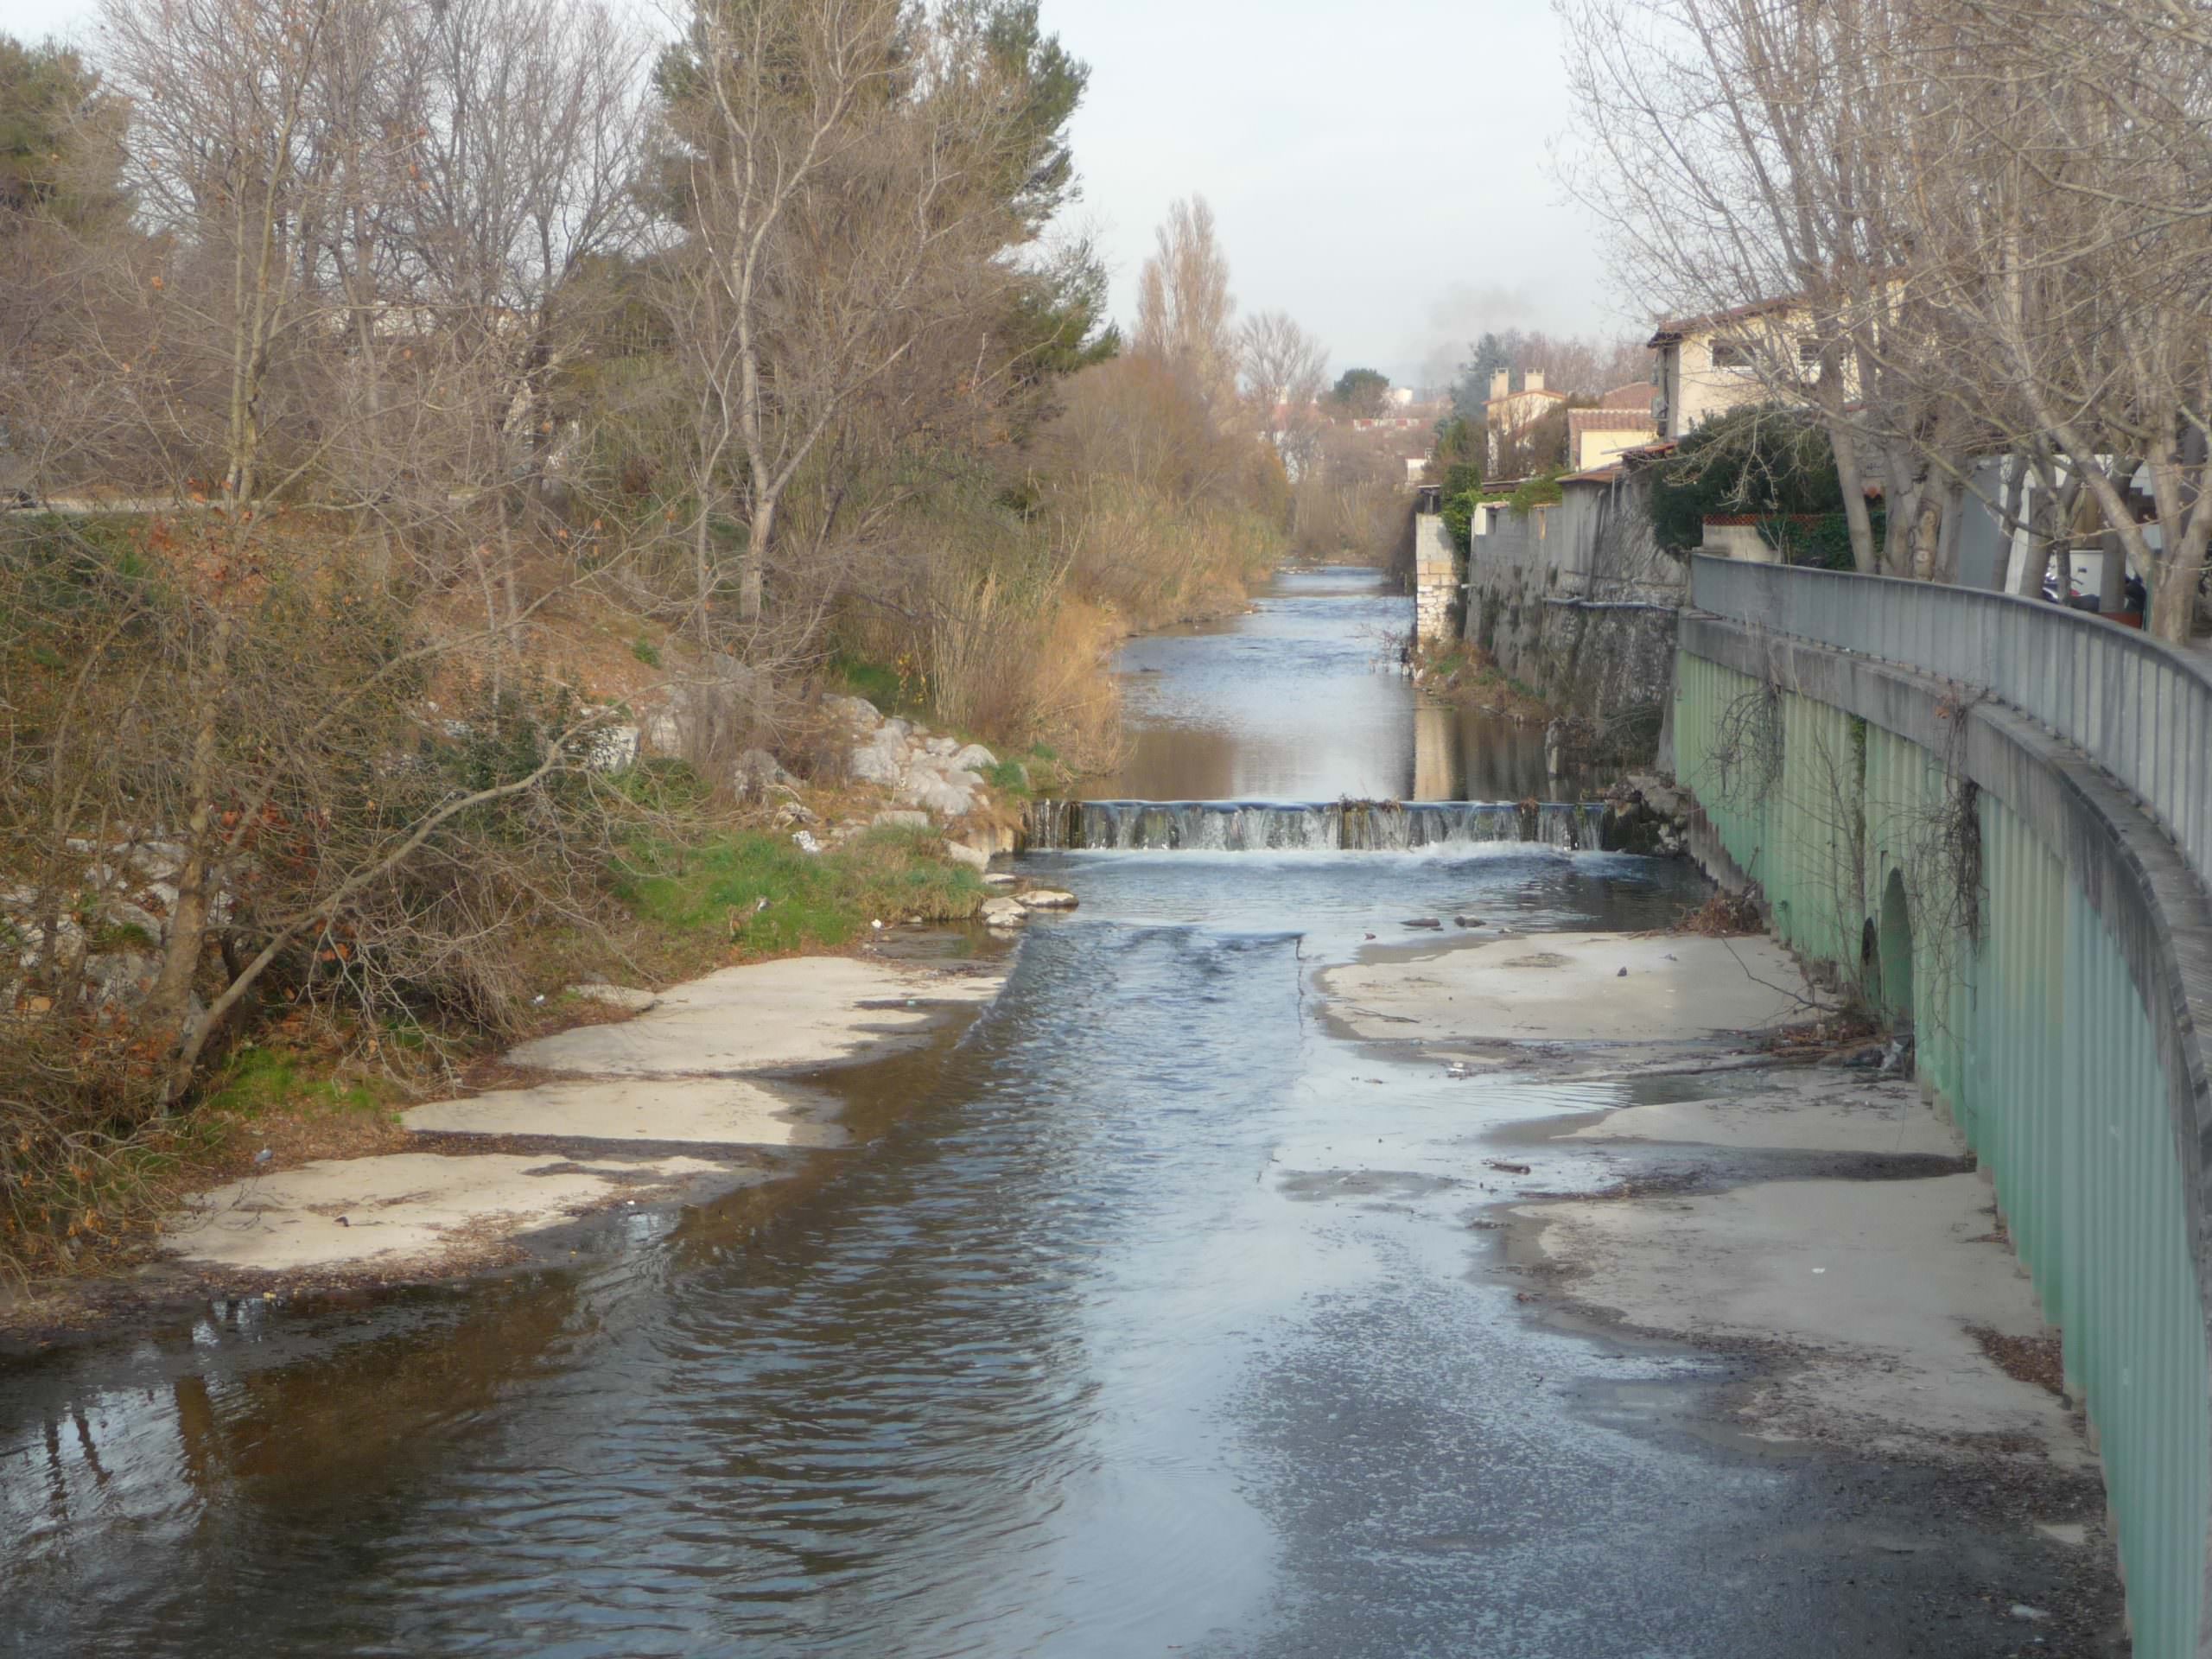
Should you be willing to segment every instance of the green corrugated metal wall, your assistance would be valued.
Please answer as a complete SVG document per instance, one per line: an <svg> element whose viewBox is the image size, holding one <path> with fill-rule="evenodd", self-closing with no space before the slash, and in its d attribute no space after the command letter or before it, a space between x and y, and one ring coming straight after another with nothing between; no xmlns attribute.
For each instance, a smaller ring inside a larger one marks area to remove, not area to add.
<svg viewBox="0 0 2212 1659"><path fill-rule="evenodd" d="M1891 870L1904 876L1913 922L1913 1001L1922 1077L1946 1102L1993 1182L2003 1211L2098 1433L2141 1659L2178 1659L2196 1653L2212 1477L2207 1356L2167 1086L2145 1005L2116 942L2056 856L2005 806L1985 793L1978 799L1983 893L1978 945L1930 924L1944 919L1942 899L1918 889L1946 867L1936 847L1951 785L1939 756L1827 705L1683 652L1677 665L1676 766L1737 864L1763 885L1777 935L1795 948L1854 972ZM1750 701L1770 696L1768 729L1781 734L1780 767L1738 767L1724 790L1717 759L1732 742L1740 753Z"/></svg>

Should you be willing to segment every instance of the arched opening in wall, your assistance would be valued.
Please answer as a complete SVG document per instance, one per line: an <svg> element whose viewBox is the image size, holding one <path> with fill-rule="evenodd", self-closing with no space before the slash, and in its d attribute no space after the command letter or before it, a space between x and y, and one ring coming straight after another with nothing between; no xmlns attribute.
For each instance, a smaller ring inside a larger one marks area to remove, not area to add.
<svg viewBox="0 0 2212 1659"><path fill-rule="evenodd" d="M1909 1029L1913 1020L1913 938L1909 907L1901 873L1892 868L1885 885L1878 931L1878 1013L1892 1026Z"/></svg>

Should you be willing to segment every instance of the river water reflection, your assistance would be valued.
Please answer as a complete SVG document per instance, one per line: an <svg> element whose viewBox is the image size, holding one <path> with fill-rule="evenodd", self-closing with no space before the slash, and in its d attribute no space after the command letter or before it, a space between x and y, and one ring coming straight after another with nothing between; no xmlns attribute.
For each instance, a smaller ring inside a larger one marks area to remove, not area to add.
<svg viewBox="0 0 2212 1659"><path fill-rule="evenodd" d="M1147 637L1129 644L1119 660L1130 742L1124 766L1089 784L1088 798L1319 800L1344 795L1372 799L1511 801L1547 793L1541 731L1425 698L1395 666L1411 621L1411 604L1379 572L1357 567L1286 570L1257 598L1249 615Z"/></svg>
<svg viewBox="0 0 2212 1659"><path fill-rule="evenodd" d="M1319 1019L1311 974L1411 917L1474 910L1529 930L1656 925L1695 896L1679 866L1502 842L1395 854L1072 853L1036 861L1084 904L1030 931L1006 995L957 1046L844 1079L872 1146L819 1155L817 1188L769 1220L745 1197L602 1236L575 1265L504 1282L314 1308L226 1305L0 1369L0 1651L38 1655L950 1656L1758 1654L1822 1651L1800 1580L1703 1570L1753 1558L1804 1502L1799 1478L1756 1458L1728 1462L1621 1421L1624 1399L1706 1383L1719 1362L1543 1332L1486 1268L1481 1136L1495 1125L1621 1104L1622 1085L1465 1084L1335 1039ZM1364 574L1293 576L1235 626L1131 647L1135 754L1116 793L1312 797L1399 792L1421 766L1416 703L1401 678L1376 670L1376 630L1410 603L1376 597ZM1529 792L1526 751L1487 751L1463 728L1449 746L1487 794ZM1566 1155L1546 1173L1566 1185L1596 1178Z"/></svg>

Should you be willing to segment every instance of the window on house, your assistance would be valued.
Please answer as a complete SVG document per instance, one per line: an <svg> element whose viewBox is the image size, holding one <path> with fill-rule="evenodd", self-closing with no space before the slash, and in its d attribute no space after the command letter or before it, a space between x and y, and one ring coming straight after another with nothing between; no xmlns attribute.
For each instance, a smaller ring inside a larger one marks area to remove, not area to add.
<svg viewBox="0 0 2212 1659"><path fill-rule="evenodd" d="M1813 336L1800 337L1797 345L1797 356L1801 367L1816 369L1821 366L1821 347L1820 341Z"/></svg>
<svg viewBox="0 0 2212 1659"><path fill-rule="evenodd" d="M1715 340L1711 346L1711 363L1715 369L1745 369L1751 366L1750 353L1745 346L1734 340Z"/></svg>

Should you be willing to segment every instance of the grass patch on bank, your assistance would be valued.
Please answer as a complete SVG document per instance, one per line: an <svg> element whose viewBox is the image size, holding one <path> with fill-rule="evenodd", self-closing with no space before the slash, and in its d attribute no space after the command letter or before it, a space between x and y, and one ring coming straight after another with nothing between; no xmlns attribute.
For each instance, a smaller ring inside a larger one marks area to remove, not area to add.
<svg viewBox="0 0 2212 1659"><path fill-rule="evenodd" d="M885 715L912 718L928 715L921 676L909 665L906 669L871 660L853 652L842 652L832 658L828 670L834 687L849 695L862 697Z"/></svg>
<svg viewBox="0 0 2212 1659"><path fill-rule="evenodd" d="M344 1159L404 1151L409 1143L398 1109L420 1090L359 1057L360 1033L341 1020L301 1015L280 1023L268 1041L240 1045L213 1075L189 1118L200 1141L189 1163L200 1180L215 1180L275 1172L323 1159ZM379 1033L388 1056L406 1065L421 1058L414 1052L390 1056L394 1033Z"/></svg>
<svg viewBox="0 0 2212 1659"><path fill-rule="evenodd" d="M1552 710L1532 688L1504 674L1489 654L1478 646L1461 641L1440 648L1433 646L1422 652L1417 661L1420 687L1427 693L1465 705L1484 705L1491 712L1520 721L1541 721L1549 718Z"/></svg>
<svg viewBox="0 0 2212 1659"><path fill-rule="evenodd" d="M232 1056L200 1104L204 1110L232 1114L250 1122L273 1110L311 1110L377 1113L389 1106L392 1092L360 1080L348 1083L296 1054L257 1046L242 1048Z"/></svg>
<svg viewBox="0 0 2212 1659"><path fill-rule="evenodd" d="M873 931L871 922L958 921L974 916L987 892L976 871L945 861L939 836L918 829L881 825L830 851L809 855L781 831L741 830L702 844L681 846L657 839L636 846L617 890L640 921L673 944L735 948L745 957L779 956L813 949L839 949Z"/></svg>
<svg viewBox="0 0 2212 1659"><path fill-rule="evenodd" d="M1039 742L1024 753L1005 758L981 772L984 781L1001 795L1020 799L1050 798L1064 794L1080 780L1081 773L1066 764L1053 747Z"/></svg>

